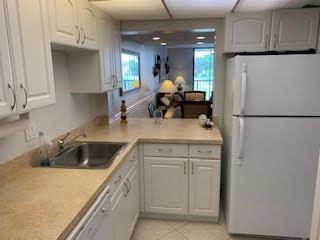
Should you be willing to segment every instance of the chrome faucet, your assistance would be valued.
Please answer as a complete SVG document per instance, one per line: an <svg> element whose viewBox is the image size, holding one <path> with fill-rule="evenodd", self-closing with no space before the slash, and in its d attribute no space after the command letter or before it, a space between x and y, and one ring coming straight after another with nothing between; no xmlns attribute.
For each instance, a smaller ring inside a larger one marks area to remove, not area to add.
<svg viewBox="0 0 320 240"><path fill-rule="evenodd" d="M65 142L65 141L71 134L69 131L65 136L58 140L58 146L59 152L60 152L66 149L67 147L68 146L73 144L75 140L79 138L80 137L86 137L86 134L84 133L82 133L76 136L70 140L66 143Z"/></svg>

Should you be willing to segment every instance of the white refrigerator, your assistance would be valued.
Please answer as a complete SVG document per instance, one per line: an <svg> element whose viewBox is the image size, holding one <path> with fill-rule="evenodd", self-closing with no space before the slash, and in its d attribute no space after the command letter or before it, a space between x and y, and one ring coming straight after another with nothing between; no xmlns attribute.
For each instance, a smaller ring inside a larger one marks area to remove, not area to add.
<svg viewBox="0 0 320 240"><path fill-rule="evenodd" d="M227 61L226 89L225 93L224 146L224 156L225 162L223 163L225 215L229 233L270 236L308 238L310 233L312 210L318 160L318 152L320 145L320 55L291 55L237 56Z"/></svg>

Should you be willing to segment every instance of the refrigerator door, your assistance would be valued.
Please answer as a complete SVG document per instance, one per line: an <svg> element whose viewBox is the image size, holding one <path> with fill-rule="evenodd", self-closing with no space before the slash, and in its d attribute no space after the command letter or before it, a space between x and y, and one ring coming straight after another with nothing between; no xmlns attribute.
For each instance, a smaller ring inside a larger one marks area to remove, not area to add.
<svg viewBox="0 0 320 240"><path fill-rule="evenodd" d="M233 111L233 115L247 115L270 116L320 116L320 96L319 92L320 86L320 54L315 54L311 55L283 55L261 56L235 56L234 63L228 65L235 68L227 70L234 73L229 75L232 77L234 98Z"/></svg>
<svg viewBox="0 0 320 240"><path fill-rule="evenodd" d="M249 117L245 118L233 117L233 126L232 149L230 165L231 177L228 188L229 194L227 217L228 232L233 233L287 237L308 238L310 233L311 219L320 141L320 118L284 118L271 117L267 118Z"/></svg>

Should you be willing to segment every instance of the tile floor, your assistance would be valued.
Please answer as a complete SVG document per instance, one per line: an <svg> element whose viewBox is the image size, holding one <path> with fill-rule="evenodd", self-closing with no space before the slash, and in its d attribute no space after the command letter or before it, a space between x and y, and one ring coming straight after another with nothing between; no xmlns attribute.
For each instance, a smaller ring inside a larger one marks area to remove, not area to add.
<svg viewBox="0 0 320 240"><path fill-rule="evenodd" d="M198 222L176 221L167 220L145 219L141 218L137 224L135 231L132 236L131 240L261 240L264 238L253 238L233 236L228 235L226 229L225 223L222 221L218 223L204 223Z"/></svg>

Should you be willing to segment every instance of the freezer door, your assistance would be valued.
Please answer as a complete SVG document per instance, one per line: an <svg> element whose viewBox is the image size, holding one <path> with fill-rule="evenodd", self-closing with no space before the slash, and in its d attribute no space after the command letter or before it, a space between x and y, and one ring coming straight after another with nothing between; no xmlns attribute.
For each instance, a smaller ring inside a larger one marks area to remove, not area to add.
<svg viewBox="0 0 320 240"><path fill-rule="evenodd" d="M312 55L294 55L260 56L239 56L235 57L235 66L233 78L233 90L234 94L233 115L240 115L279 116L320 116L320 96L319 92L320 86L320 54L314 54Z"/></svg>
<svg viewBox="0 0 320 240"><path fill-rule="evenodd" d="M233 233L288 237L309 238L313 201L320 143L320 118L244 118L233 117L233 150L232 154L228 217L228 232Z"/></svg>

